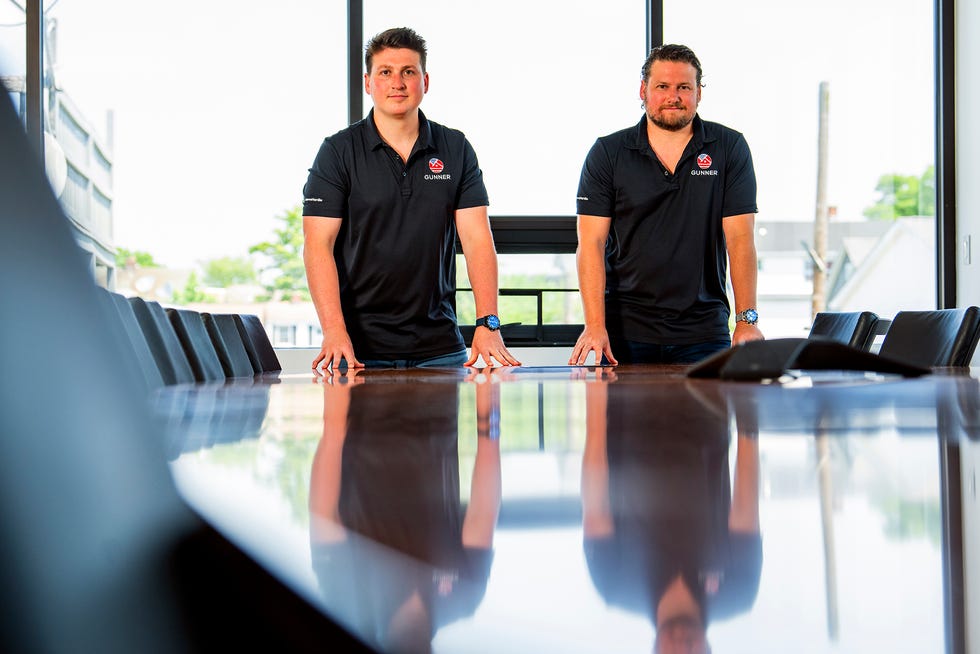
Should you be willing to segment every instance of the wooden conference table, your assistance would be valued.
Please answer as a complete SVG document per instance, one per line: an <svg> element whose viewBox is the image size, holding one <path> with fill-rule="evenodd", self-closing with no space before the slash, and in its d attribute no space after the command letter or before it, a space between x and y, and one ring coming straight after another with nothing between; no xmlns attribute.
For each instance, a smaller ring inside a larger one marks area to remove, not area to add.
<svg viewBox="0 0 980 654"><path fill-rule="evenodd" d="M690 599L706 621L706 638L715 652L961 652L970 631L963 595L977 584L968 578L963 536L977 530L974 466L980 434L980 382L967 371L907 379L858 373L823 373L760 384L687 379L682 368L623 366L613 369L556 367L482 370L370 370L351 376L282 375L221 384L166 387L154 397L154 413L164 424L171 467L179 492L209 523L287 586L373 648L388 651L489 652L650 652L656 635L655 616Z"/></svg>

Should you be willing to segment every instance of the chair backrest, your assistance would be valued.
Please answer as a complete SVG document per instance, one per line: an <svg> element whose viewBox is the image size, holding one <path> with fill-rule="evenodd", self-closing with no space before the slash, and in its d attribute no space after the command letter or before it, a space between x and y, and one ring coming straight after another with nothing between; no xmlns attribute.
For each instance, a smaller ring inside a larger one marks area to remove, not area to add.
<svg viewBox="0 0 980 654"><path fill-rule="evenodd" d="M866 351L870 348L875 326L878 320L878 315L865 310L864 312L820 312L815 316L808 338L827 338Z"/></svg>
<svg viewBox="0 0 980 654"><path fill-rule="evenodd" d="M166 384L190 383L195 381L195 376L174 329L161 305L154 301L146 301L139 297L133 297L128 299L164 380Z"/></svg>
<svg viewBox="0 0 980 654"><path fill-rule="evenodd" d="M257 372L277 372L283 370L268 335L258 316L251 314L234 314L239 330L253 366Z"/></svg>
<svg viewBox="0 0 980 654"><path fill-rule="evenodd" d="M157 364L133 311L132 307L126 298L119 293L104 291L104 295L111 308L111 312L122 332L119 338L119 343L123 345L126 355L131 359L138 370L139 376L145 380L147 389L151 391L159 388L165 385Z"/></svg>
<svg viewBox="0 0 980 654"><path fill-rule="evenodd" d="M884 338L879 355L921 366L969 366L980 337L980 308L972 306L967 308L925 311L901 311L896 314Z"/></svg>
<svg viewBox="0 0 980 654"><path fill-rule="evenodd" d="M233 314L218 314L204 313L203 317L206 328L227 377L237 378L242 377L250 377L261 371L255 370L237 327Z"/></svg>
<svg viewBox="0 0 980 654"><path fill-rule="evenodd" d="M221 362L205 326L202 314L188 309L167 308L166 313L176 333L197 381L202 382L223 380L226 376Z"/></svg>

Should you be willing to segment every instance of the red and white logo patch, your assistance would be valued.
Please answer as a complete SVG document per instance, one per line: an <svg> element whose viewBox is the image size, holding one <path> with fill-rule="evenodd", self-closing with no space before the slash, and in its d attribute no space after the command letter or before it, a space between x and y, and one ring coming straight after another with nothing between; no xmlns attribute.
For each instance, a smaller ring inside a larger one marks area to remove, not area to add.
<svg viewBox="0 0 980 654"><path fill-rule="evenodd" d="M697 158L697 165L702 169L708 169L711 165L712 161L711 157L707 154L700 154Z"/></svg>
<svg viewBox="0 0 980 654"><path fill-rule="evenodd" d="M442 172L444 168L444 164L440 159L436 158L431 158L428 162L428 166L432 173L438 174Z"/></svg>

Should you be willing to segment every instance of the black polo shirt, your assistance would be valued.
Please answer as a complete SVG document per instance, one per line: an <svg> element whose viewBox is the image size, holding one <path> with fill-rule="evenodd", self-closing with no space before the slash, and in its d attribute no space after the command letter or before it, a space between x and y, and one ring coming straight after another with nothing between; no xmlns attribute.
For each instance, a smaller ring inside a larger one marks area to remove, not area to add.
<svg viewBox="0 0 980 654"><path fill-rule="evenodd" d="M369 116L323 141L304 188L303 215L343 219L334 252L338 268L341 305L356 356L360 359L421 359L459 351L463 346L453 307L455 280L455 210L488 205L488 198L475 152L462 133L430 121L420 112L420 134L407 163L381 138L374 123L372 110Z"/></svg>
<svg viewBox="0 0 980 654"><path fill-rule="evenodd" d="M606 254L606 320L610 338L660 344L692 344L728 337L727 254L722 222L724 217L756 212L756 181L750 152L743 135L722 125L693 118L694 133L672 175L663 167L648 143L645 115L636 126L599 138L587 156L580 179L577 202L577 213L612 218Z"/></svg>

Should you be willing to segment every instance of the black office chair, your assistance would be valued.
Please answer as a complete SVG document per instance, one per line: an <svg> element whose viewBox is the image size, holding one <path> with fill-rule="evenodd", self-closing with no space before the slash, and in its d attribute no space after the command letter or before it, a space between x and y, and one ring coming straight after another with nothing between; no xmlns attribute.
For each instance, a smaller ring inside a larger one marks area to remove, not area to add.
<svg viewBox="0 0 980 654"><path fill-rule="evenodd" d="M280 372L282 368L271 342L258 316L250 314L235 314L238 328L253 366L257 372Z"/></svg>
<svg viewBox="0 0 980 654"><path fill-rule="evenodd" d="M240 334L233 314L218 314L204 313L203 317L205 326L227 376L233 378L250 377L261 371L254 368Z"/></svg>
<svg viewBox="0 0 980 654"><path fill-rule="evenodd" d="M881 356L921 366L934 367L952 367L969 366L980 337L980 308L972 306L967 308L926 311L901 311L896 314L885 336L879 352Z"/></svg>
<svg viewBox="0 0 980 654"><path fill-rule="evenodd" d="M197 381L202 382L223 380L226 374L206 327L201 313L187 309L167 308L166 313L176 333Z"/></svg>
<svg viewBox="0 0 980 654"><path fill-rule="evenodd" d="M153 391L165 385L162 375L148 343L131 305L125 296L118 293L108 292L109 297L115 309L126 336L122 342L128 342L132 348L132 354L135 359L137 367L146 383L147 389Z"/></svg>
<svg viewBox="0 0 980 654"><path fill-rule="evenodd" d="M163 308L158 302L145 300L139 297L133 297L128 299L166 385L181 383L191 383L195 381L195 376L178 337Z"/></svg>
<svg viewBox="0 0 980 654"><path fill-rule="evenodd" d="M808 338L823 338L833 340L868 352L872 343L878 316L874 313L867 311L862 312L819 312L815 317L809 333Z"/></svg>

